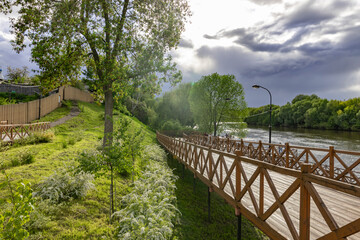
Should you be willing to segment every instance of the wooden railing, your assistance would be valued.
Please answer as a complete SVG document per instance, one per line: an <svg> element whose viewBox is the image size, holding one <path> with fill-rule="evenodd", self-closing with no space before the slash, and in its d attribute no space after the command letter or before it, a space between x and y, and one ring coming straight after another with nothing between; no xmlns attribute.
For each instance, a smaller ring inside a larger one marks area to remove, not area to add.
<svg viewBox="0 0 360 240"><path fill-rule="evenodd" d="M26 124L8 124L0 125L0 141L14 141L14 140L23 138L29 135L33 132L45 131L50 128L50 122L38 122L40 123Z"/></svg>
<svg viewBox="0 0 360 240"><path fill-rule="evenodd" d="M242 155L279 166L299 170L301 167L301 163L310 163L311 165L310 173L353 184L360 186L360 152L338 150L331 146L327 149L297 146L293 146L288 143L283 144L272 144L259 142L255 142L218 137L198 135L191 135L193 136L183 135L185 141L189 141L200 145L223 151L234 153L239 150Z"/></svg>
<svg viewBox="0 0 360 240"><path fill-rule="evenodd" d="M351 174L351 167L347 167L340 173L335 172L335 159L342 163L339 153L350 153L343 151L336 151L331 147L322 159L318 159L312 151L325 151L321 149L291 147L287 143L284 150L280 151L277 147L284 147L284 145L258 143L258 144L234 141L226 139L203 137L186 137L186 140L173 138L157 133L157 139L170 153L190 170L201 180L221 196L230 204L234 206L236 214L242 214L272 239L360 239L357 233L360 232L360 211L359 207L360 191L358 184L350 184L344 180L345 172ZM327 158L331 158L330 170L325 170L322 164ZM323 176L319 175L317 169L324 172ZM307 161L300 161L304 155ZM294 149L298 149L298 154L294 154ZM353 176L357 183L359 177ZM315 163L311 162L309 158L314 159ZM255 159L256 155L260 160Z"/></svg>

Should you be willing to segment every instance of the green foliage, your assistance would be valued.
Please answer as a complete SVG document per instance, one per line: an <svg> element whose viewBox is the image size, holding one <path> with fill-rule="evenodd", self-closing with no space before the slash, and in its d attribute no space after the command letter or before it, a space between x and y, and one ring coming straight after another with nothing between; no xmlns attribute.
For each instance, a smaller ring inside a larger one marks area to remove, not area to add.
<svg viewBox="0 0 360 240"><path fill-rule="evenodd" d="M292 102L280 107L278 106L273 106L272 118L273 118L273 126L298 127L302 127L320 129L347 130L360 131L360 98L355 98L344 101L322 99L315 95L307 96L309 95L297 95L292 101ZM250 108L249 113L250 117L246 119L247 123L253 125L268 125L269 121L269 113L266 113L270 106L264 106L257 108Z"/></svg>
<svg viewBox="0 0 360 240"><path fill-rule="evenodd" d="M62 103L62 105L66 107L67 109L71 110L72 106L73 106L72 101L68 100L63 100Z"/></svg>
<svg viewBox="0 0 360 240"><path fill-rule="evenodd" d="M151 145L147 150L157 149L148 155L154 157L163 162L151 162L141 178L134 183L134 190L122 198L121 203L122 209L112 215L120 222L116 230L118 239L170 239L173 234L173 225L179 221L179 212L176 207L175 186L176 177L169 168L166 168L164 164L164 153L155 156L160 150Z"/></svg>
<svg viewBox="0 0 360 240"><path fill-rule="evenodd" d="M11 199L8 200L9 206L0 213L0 239L24 239L29 236L28 231L23 227L30 219L30 215L34 208L33 206L34 202L32 195L32 191L31 187L29 183L26 184L22 183L18 184L14 190L9 181L7 174L3 170L3 172L6 177L6 181L0 185L8 185L9 190Z"/></svg>
<svg viewBox="0 0 360 240"><path fill-rule="evenodd" d="M33 153L31 152L20 152L19 157L20 161L20 165L24 165L33 163L34 161L35 163L35 158Z"/></svg>
<svg viewBox="0 0 360 240"><path fill-rule="evenodd" d="M7 68L7 74L6 76L7 80L8 80L13 83L31 83L31 79L29 76L29 72L28 67L25 66L21 68L11 68L10 66L8 67Z"/></svg>
<svg viewBox="0 0 360 240"><path fill-rule="evenodd" d="M111 145L111 141L114 99L123 98L126 94L123 87L131 86L135 89L145 84L154 94L162 82L177 83L182 77L171 57L169 51L177 46L185 25L186 18L191 14L186 0L156 1L149 0L139 1L128 0L118 1L58 1L60 2L31 0L29 1L6 1L6 6L0 12L7 14L13 9L18 9L18 15L11 25L15 38L13 44L16 51L21 52L26 46L25 39L29 40L32 47L30 59L38 64L42 88L46 92L70 82L75 86L82 73L82 69L87 69L86 77L94 81L91 87L95 90L95 94L100 95L99 100L104 100L105 106L104 140L103 145L107 144Z"/></svg>
<svg viewBox="0 0 360 240"><path fill-rule="evenodd" d="M27 145L35 144L52 142L55 136L53 131L49 130L48 130L44 132L40 132L40 131L30 133L29 136L19 139L18 139L13 142L13 146L16 147Z"/></svg>
<svg viewBox="0 0 360 240"><path fill-rule="evenodd" d="M154 105L154 109L158 117L151 121L151 124L157 129L164 129L164 124L167 122L172 123L179 123L183 127L187 126L193 128L195 124L192 112L190 110L190 105L188 100L191 88L191 82L186 84L181 84L176 88L169 92L166 92L162 97L158 98ZM173 127L165 127L165 128L174 129Z"/></svg>
<svg viewBox="0 0 360 240"><path fill-rule="evenodd" d="M16 93L9 92L11 93L0 92L0 105L13 104L29 102L35 100L36 100L40 97L36 94L32 95L28 95Z"/></svg>
<svg viewBox="0 0 360 240"><path fill-rule="evenodd" d="M80 153L75 160L79 163L78 167L78 171L82 171L93 174L96 178L102 175L101 170L105 167L103 166L104 162L102 160L102 155L100 151L95 150L91 149L93 150L86 150Z"/></svg>
<svg viewBox="0 0 360 240"><path fill-rule="evenodd" d="M91 174L80 171L80 172L75 171L75 169L70 167L66 168L65 167L57 170L50 176L46 178L38 185L37 190L34 194L34 196L37 196L43 199L48 199L54 203L58 203L71 200L72 199L82 198L85 197L89 190L94 189L94 184L92 183L94 179L93 175Z"/></svg>
<svg viewBox="0 0 360 240"><path fill-rule="evenodd" d="M35 158L34 153L28 150L24 151L19 151L15 156L10 159L10 164L12 167L16 167L17 166L30 164L35 162Z"/></svg>
<svg viewBox="0 0 360 240"><path fill-rule="evenodd" d="M174 232L174 239L196 239L217 240L221 239L236 240L237 234L237 218L234 213L234 208L225 202L223 198L214 192L211 193L211 222L208 221L207 202L208 186L201 182L198 178L194 179L194 174L190 171L186 170L184 173L182 164L170 156L168 159L168 165L177 176L182 176L176 182L177 207L181 212L181 224L175 225ZM257 229L244 217L242 219L242 239L251 240L269 239L261 231Z"/></svg>
<svg viewBox="0 0 360 240"><path fill-rule="evenodd" d="M241 123L246 113L246 103L244 97L244 91L242 85L236 81L234 75L221 75L214 73L207 76L203 76L199 81L194 84L190 92L189 99L191 112L192 112L196 123L200 131L209 133L213 132L216 137L218 131L225 127L224 125L218 125L222 122L236 122ZM238 125L228 124L225 128L232 129L241 130L242 124Z"/></svg>

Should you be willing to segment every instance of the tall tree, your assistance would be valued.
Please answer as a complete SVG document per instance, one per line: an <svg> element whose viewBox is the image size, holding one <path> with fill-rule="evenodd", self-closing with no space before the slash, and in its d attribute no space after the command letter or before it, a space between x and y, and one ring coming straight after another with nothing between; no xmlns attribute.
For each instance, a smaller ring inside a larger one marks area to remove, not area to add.
<svg viewBox="0 0 360 240"><path fill-rule="evenodd" d="M242 120L246 113L246 109L247 105L244 98L244 91L242 85L236 81L234 75L219 75L218 73L214 73L207 76L203 76L199 81L194 84L190 92L189 101L190 99L190 107L200 131L209 132L207 133L213 132L214 136L216 136L219 129L219 124L223 122L221 126L224 127L226 122L233 122L225 127L236 130L242 126Z"/></svg>
<svg viewBox="0 0 360 240"><path fill-rule="evenodd" d="M81 69L85 67L92 68L98 91L104 95L105 111L104 146L112 144L114 92L121 91L120 87L126 83L145 82L150 79L157 82L164 81L176 81L181 79L181 74L177 70L168 53L170 49L176 47L180 38L186 19L190 14L187 0L61 0L57 1L39 0L1 0L1 11L8 14L12 9L17 8L19 14L18 18L12 20L12 28L15 35L14 46L15 50L20 51L25 48L28 38L32 47L32 61L36 62L41 70L42 84L49 90L57 87L81 75Z"/></svg>
<svg viewBox="0 0 360 240"><path fill-rule="evenodd" d="M185 83L181 84L171 91L167 92L161 97L157 99L157 103L155 107L155 110L158 115L158 120L156 124L159 129L165 121L171 120L178 121L183 127L187 126L192 127L195 125L192 112L190 110L190 105L188 100L191 88L191 83Z"/></svg>

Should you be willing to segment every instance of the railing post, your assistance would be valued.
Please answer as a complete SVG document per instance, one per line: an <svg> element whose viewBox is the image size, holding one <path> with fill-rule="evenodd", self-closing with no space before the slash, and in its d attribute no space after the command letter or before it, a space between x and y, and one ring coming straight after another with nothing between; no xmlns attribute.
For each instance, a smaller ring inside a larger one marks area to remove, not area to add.
<svg viewBox="0 0 360 240"><path fill-rule="evenodd" d="M335 151L334 150L334 146L330 146L329 149L329 164L330 162L329 166L330 164L329 168L330 166L329 172L330 170L330 178L332 178L333 180L334 176L334 155Z"/></svg>
<svg viewBox="0 0 360 240"><path fill-rule="evenodd" d="M299 240L309 240L310 238L310 194L307 189L306 190L304 179L303 181L303 176L309 173L311 169L311 164L305 163L304 162L301 166L301 174L302 182L300 188L300 220L299 224L300 236Z"/></svg>
<svg viewBox="0 0 360 240"><path fill-rule="evenodd" d="M290 164L289 165L289 160L290 148L289 143L285 143L286 158L286 167L289 168Z"/></svg>
<svg viewBox="0 0 360 240"><path fill-rule="evenodd" d="M244 143L242 138L241 141L241 145L240 150L242 154L244 152L243 147L244 149Z"/></svg>
<svg viewBox="0 0 360 240"><path fill-rule="evenodd" d="M259 198L259 214L261 218L264 213L264 170L262 167L260 170L260 181Z"/></svg>
<svg viewBox="0 0 360 240"><path fill-rule="evenodd" d="M239 197L240 197L241 189L241 170L240 168L241 160L240 158L242 155L241 151L235 151L236 157L235 159L236 163L235 171L236 177L235 175L236 184L235 188L236 188L235 194L236 194L234 198L235 198L236 201L240 200Z"/></svg>
<svg viewBox="0 0 360 240"><path fill-rule="evenodd" d="M230 152L230 140L231 139L227 138L227 152Z"/></svg>
<svg viewBox="0 0 360 240"><path fill-rule="evenodd" d="M262 158L262 144L261 140L259 140L259 144L258 149L259 147L259 154L258 152L259 155L258 160L260 160L261 162Z"/></svg>

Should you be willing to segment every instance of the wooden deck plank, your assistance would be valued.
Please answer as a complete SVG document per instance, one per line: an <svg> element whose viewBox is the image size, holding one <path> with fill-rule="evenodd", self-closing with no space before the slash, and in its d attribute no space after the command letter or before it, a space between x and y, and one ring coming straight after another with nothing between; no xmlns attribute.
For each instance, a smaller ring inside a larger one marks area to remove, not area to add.
<svg viewBox="0 0 360 240"><path fill-rule="evenodd" d="M360 199L354 196L314 184L316 189L330 211L340 228L341 227L359 218L360 216ZM317 208L316 204L311 199L311 208L310 212L311 220L311 234L310 239L316 239L330 232L330 230L322 216ZM274 213L274 217L269 219L267 222L269 225L289 239L293 239L288 229L283 227L286 223L280 211L278 210ZM269 171L272 178L275 183L276 188L281 196L296 178ZM299 225L299 201L288 201L285 204L289 214L297 230ZM265 199L264 212L273 204L275 200L269 187L265 184L264 193ZM256 170L257 166L247 163L244 169L249 179ZM250 197L242 199L242 204L247 207L254 215L256 213L250 198ZM255 196L259 196L259 179L257 178L252 186L252 190ZM300 199L300 193L298 189L291 198L296 199ZM232 194L230 188L227 187L223 190L231 196ZM226 158L227 163L230 167L234 159ZM235 174L233 174L232 179L235 183ZM278 224L280 220L282 224Z"/></svg>

